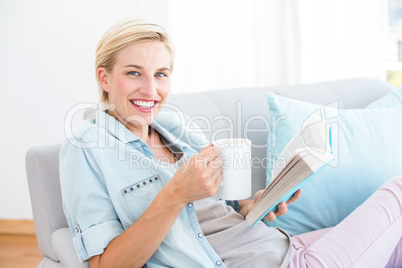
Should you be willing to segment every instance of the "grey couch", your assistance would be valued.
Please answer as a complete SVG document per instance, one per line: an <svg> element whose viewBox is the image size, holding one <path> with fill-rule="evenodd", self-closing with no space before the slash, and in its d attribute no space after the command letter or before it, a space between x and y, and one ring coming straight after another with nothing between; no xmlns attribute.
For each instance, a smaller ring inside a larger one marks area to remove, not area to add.
<svg viewBox="0 0 402 268"><path fill-rule="evenodd" d="M245 127L253 129L266 129L263 118L269 121L268 106L266 102L266 92L273 92L282 96L300 100L324 105L338 100L340 108L346 109L355 108L362 108L371 102L381 97L395 89L392 85L376 79L364 78L350 79L324 82L320 83L262 88L246 88L219 90L197 93L172 94L169 98L168 103L175 104L185 113L191 117L203 115L212 123L211 128L202 124L203 120L195 121L204 130L208 139L217 129L228 128L228 120L222 120L223 116L230 117L233 123L234 137L243 136ZM26 169L32 205L36 234L41 253L44 258L38 267L89 267L88 263L80 263L76 254L72 241L72 236L67 226L66 219L63 212L59 180L59 172L58 161L61 144L47 146L33 147L26 154ZM265 179L265 168L256 166L253 170L253 193L264 187ZM259 132L253 131L248 137L256 144L260 145L266 143L267 137L267 132ZM252 155L262 159L266 154L266 147L261 148L253 148ZM258 114L261 120L247 120Z"/></svg>

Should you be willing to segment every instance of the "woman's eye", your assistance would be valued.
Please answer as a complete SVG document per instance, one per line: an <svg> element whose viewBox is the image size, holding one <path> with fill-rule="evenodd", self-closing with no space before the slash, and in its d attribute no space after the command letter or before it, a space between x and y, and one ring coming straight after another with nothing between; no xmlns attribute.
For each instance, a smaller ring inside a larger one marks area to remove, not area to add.
<svg viewBox="0 0 402 268"><path fill-rule="evenodd" d="M127 73L130 75L139 75L139 73L135 71L131 71Z"/></svg>
<svg viewBox="0 0 402 268"><path fill-rule="evenodd" d="M155 76L159 77L163 77L168 76L166 74L159 72L158 73L157 72Z"/></svg>

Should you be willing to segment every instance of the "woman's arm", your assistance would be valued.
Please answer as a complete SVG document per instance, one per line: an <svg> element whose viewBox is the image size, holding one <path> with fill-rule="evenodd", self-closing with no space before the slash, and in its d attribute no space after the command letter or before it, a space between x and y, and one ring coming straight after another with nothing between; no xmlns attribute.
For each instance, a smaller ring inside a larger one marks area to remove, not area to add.
<svg viewBox="0 0 402 268"><path fill-rule="evenodd" d="M211 196L217 193L222 179L220 164L222 160L217 157L219 152L215 147L208 146L199 153L191 158L178 170L174 176L164 187L151 204L139 219L120 235L111 241L103 253L88 260L91 267L141 267L148 261L159 246L169 231L185 205L189 202Z"/></svg>
<svg viewBox="0 0 402 268"><path fill-rule="evenodd" d="M270 211L264 218L268 220L269 221L275 221L277 217L281 216L287 213L288 209L287 208L288 205L294 202L301 197L302 190L300 189L296 191L294 195L286 202L283 201L278 204L278 209L276 212ZM253 201L249 200L240 200L239 203L240 207L239 212L243 217L247 217L246 216L254 205L257 200L262 193L263 191L262 189L255 194L254 199Z"/></svg>
<svg viewBox="0 0 402 268"><path fill-rule="evenodd" d="M157 249L177 218L186 203L177 196L171 187L164 187L141 217L128 228L128 229L111 241L103 253L93 257L89 261L90 267L142 267Z"/></svg>

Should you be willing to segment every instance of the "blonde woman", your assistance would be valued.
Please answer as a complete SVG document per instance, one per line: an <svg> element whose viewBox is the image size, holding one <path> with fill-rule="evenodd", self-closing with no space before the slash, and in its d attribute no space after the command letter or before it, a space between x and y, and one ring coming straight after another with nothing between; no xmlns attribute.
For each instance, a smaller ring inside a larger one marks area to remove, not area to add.
<svg viewBox="0 0 402 268"><path fill-rule="evenodd" d="M222 179L221 164L217 149L210 144L198 152L176 133L180 126L174 117L159 115L169 93L174 54L168 35L161 27L145 21L133 19L120 22L104 34L97 48L96 59L96 75L102 100L107 103L105 111L99 111L95 118L87 120L73 138L69 138L62 147L60 158L60 172L64 209L78 255L82 261L88 261L91 267L285 267L306 267L308 262L312 267L337 266L348 267L360 260L369 265L374 263L367 252L381 252L380 263L386 264L398 241L386 239L382 242L374 243L382 238L382 234L373 234L373 230L383 224L389 235L401 237L400 200L402 186L399 178L389 182L397 196L387 193L387 184L376 193L394 213L393 224L384 224L385 220L376 220L386 212L379 210L376 198L371 198L366 206L373 212L371 225L373 229L355 230L364 234L350 236L350 226L355 226L357 220L366 210L355 211L353 220L333 229L291 238L285 231L268 227L261 222L251 229L244 218L254 203L250 201L227 202L216 197ZM277 212L270 212L266 218L271 221L287 212L288 204L298 199L301 194L300 190L286 203L282 203ZM359 247L348 248L349 237L358 242ZM334 236L343 243L338 244L327 238ZM361 237L370 236L369 240L360 241ZM396 248L401 256L401 245ZM391 261L400 263L396 256ZM339 257L333 252L342 252ZM200 143L205 142L200 135Z"/></svg>

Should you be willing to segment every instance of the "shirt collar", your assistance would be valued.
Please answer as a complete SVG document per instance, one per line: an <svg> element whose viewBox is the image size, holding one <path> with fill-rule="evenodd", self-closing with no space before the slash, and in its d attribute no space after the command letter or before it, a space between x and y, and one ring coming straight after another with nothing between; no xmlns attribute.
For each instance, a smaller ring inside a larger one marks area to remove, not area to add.
<svg viewBox="0 0 402 268"><path fill-rule="evenodd" d="M100 128L103 128L118 139L124 143L127 143L140 140L139 137L134 134L129 130L120 122L106 112L98 109L97 114L95 119L98 124Z"/></svg>
<svg viewBox="0 0 402 268"><path fill-rule="evenodd" d="M179 150L183 152L185 147L191 147L177 137L172 134L165 128L160 124L159 124L157 120L159 118L155 118L157 119L152 123L151 122L151 127L155 129L155 130L172 144L174 144ZM169 144L168 144L165 146L169 146Z"/></svg>
<svg viewBox="0 0 402 268"><path fill-rule="evenodd" d="M120 122L106 112L101 110L97 110L97 115L95 119L99 126L99 127L103 128L114 136L122 142L124 143L135 142L139 142L139 141L143 142L139 137L134 134ZM155 129L158 133L164 137L170 142L176 145L182 152L184 147L190 147L186 143L182 141L177 137L173 135L156 121L151 123L151 127Z"/></svg>

